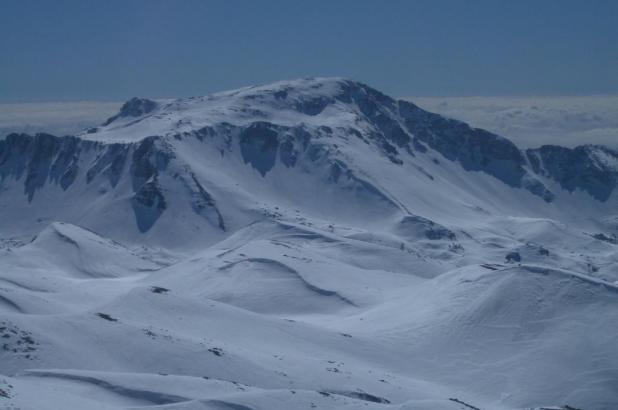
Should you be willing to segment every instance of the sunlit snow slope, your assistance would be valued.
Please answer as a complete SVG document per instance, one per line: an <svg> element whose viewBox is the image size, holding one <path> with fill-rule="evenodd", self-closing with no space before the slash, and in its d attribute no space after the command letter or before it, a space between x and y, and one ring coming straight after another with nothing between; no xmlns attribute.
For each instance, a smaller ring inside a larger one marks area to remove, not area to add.
<svg viewBox="0 0 618 410"><path fill-rule="evenodd" d="M322 409L489 410L538 408L604 410L618 409L618 198L618 152L602 146L519 148L505 138L423 110L409 102L395 100L361 83L340 79L320 78L282 82L188 99L157 101L134 98L102 125L75 136L11 134L0 145L0 409L119 409L136 408L257 410Z"/></svg>

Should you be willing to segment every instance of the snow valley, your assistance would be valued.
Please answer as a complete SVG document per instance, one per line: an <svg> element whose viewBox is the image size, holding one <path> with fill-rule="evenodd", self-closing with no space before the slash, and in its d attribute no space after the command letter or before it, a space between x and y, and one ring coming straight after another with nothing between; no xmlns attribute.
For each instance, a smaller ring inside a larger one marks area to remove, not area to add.
<svg viewBox="0 0 618 410"><path fill-rule="evenodd" d="M412 102L395 100L361 83L335 78L311 78L240 89L201 97L156 101L134 98L101 125L71 136L11 134L0 142L0 404L10 409L122 409L131 408L271 410L276 409L562 409L607 410L618 408L618 196L618 151L600 145L521 149L506 138L421 109Z"/></svg>

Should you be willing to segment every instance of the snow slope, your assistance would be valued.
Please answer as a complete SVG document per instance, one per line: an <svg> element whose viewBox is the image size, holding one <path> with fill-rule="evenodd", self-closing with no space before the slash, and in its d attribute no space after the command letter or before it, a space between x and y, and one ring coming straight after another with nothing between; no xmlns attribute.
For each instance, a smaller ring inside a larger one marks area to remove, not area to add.
<svg viewBox="0 0 618 410"><path fill-rule="evenodd" d="M610 410L618 406L618 278L617 152L599 145L568 148L549 146L522 151L505 138L429 112L350 80L317 78L288 81L200 97L170 101L130 100L105 124L73 136L11 134L0 145L0 405L13 409L110 409L148 407L183 409L515 409L568 406L589 410Z"/></svg>

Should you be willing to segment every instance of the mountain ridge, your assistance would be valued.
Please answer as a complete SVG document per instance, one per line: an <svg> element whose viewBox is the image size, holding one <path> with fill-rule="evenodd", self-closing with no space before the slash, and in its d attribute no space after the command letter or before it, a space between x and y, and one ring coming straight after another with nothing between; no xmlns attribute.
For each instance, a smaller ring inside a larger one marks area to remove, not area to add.
<svg viewBox="0 0 618 410"><path fill-rule="evenodd" d="M404 148L409 152L424 152L429 146L448 159L459 161L466 170L481 170L493 175L512 186L522 186L522 178L526 172L520 168L530 162L535 174L540 172L538 155L547 157L548 151L555 151L557 146L545 146L535 149L521 150L505 138L480 129L473 128L462 122L427 112L407 101L393 99L361 83L338 78L323 79L308 79L274 83L270 85L249 87L200 97L158 102L141 98L133 98L125 103L118 114L104 122L102 129L94 128L76 136L81 139L107 143L106 136L112 131L105 128L120 120L129 119L128 123L120 124L120 128L111 127L116 134L120 134L146 120L153 122L153 116L160 118L178 112L181 116L175 121L178 126L163 124L169 129L153 134L138 134L138 140L156 137L182 138L183 133L208 134L214 130L208 126L200 127L193 125L190 131L183 131L182 122L191 122L191 114L184 118L181 114L191 110L190 105L213 105L211 101L224 100L214 105L229 105L241 111L251 111L252 105L245 101L272 99L277 103L293 98L288 104L301 114L301 118L296 118L292 126L305 125L302 118L318 115L327 107L341 102L355 106L376 129L368 133L381 132L384 138L379 142L384 153L395 163L400 161L398 148ZM606 147L589 145L561 150L563 155L576 155L580 152L590 152L594 149L614 158L618 157L616 152ZM528 178L523 186L551 202L553 195L541 184ZM280 125L285 119L274 118L272 122L245 118L240 121L249 127L269 124ZM495 169L487 165L487 161L503 161L502 167L512 169ZM599 200L607 200L609 192L590 194ZM29 138L25 135L10 134L7 138L10 142L17 138ZM572 191L579 184L560 183ZM266 116L265 110L252 109L255 114ZM400 118L388 118L393 111L400 113ZM548 172L549 176L561 177L558 172ZM436 129L441 129L441 135L435 136ZM360 132L355 128L350 126L350 132ZM256 106L272 104L272 100ZM212 122L217 126L228 122ZM229 103L229 99L242 101ZM204 114L208 120L208 108ZM47 134L39 134L40 138ZM614 170L606 168L607 172Z"/></svg>
<svg viewBox="0 0 618 410"><path fill-rule="evenodd" d="M65 192L80 178L89 186L95 181L106 180L110 187L101 189L115 191L121 179L129 179L131 186L124 195L129 195L139 232L147 232L167 209L166 190L177 191L176 187L162 185L161 177L170 174L192 197L188 201L195 214L202 215L212 225L225 231L225 217L216 204L218 199L209 192L206 180L194 171L195 161L181 158L186 145L201 151L214 151L207 155L236 156L263 178L276 166L322 175L317 177L335 184L344 183L411 213L371 176L367 179L365 167L355 163L359 154L387 159L392 167L407 165L430 180L434 180L434 170L448 161L458 164L466 172L482 172L513 188L526 190L550 204L560 190L572 193L580 190L601 203L609 201L618 181L618 152L599 146L583 146L570 149L551 145L522 151L508 139L423 110L407 101L393 99L361 83L336 78L287 81L256 87L249 87L202 97L156 102L146 99L134 98L125 103L118 114L107 120L100 128L88 130L75 136L56 137L49 134L9 134L0 144L0 184L6 185L23 180L23 189L29 204L46 184L57 185ZM195 140L210 147L197 146Z"/></svg>

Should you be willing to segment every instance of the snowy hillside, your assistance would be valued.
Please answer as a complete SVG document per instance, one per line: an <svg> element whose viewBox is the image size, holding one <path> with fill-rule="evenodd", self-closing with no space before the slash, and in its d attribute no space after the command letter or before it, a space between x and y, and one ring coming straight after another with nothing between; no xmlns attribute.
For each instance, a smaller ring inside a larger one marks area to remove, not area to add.
<svg viewBox="0 0 618 410"><path fill-rule="evenodd" d="M136 408L269 410L274 409L518 409L541 408L600 410L618 409L618 269L618 152L602 146L519 148L505 138L423 110L409 102L395 100L363 84L343 79L320 78L281 82L188 99L157 101L134 98L100 126L74 136L12 134L0 141L0 345L0 405L10 409L117 409Z"/></svg>

